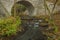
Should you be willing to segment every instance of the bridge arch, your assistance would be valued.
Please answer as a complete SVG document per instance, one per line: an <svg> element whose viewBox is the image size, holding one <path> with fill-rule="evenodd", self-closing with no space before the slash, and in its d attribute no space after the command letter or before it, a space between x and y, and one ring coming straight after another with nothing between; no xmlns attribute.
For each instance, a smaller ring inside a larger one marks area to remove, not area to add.
<svg viewBox="0 0 60 40"><path fill-rule="evenodd" d="M13 6L11 11L13 15L14 7L14 5L17 4L19 4L20 6L20 4L24 6L25 8L23 12L24 12L28 15L31 16L33 14L34 10L34 6L28 1L19 1L15 3ZM16 12L18 9L19 8L16 8ZM20 8L19 9L20 11Z"/></svg>

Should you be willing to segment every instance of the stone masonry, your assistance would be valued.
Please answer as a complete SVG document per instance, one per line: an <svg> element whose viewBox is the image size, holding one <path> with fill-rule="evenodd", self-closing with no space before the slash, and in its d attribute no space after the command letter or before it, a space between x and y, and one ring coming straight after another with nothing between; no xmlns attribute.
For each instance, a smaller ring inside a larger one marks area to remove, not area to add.
<svg viewBox="0 0 60 40"><path fill-rule="evenodd" d="M47 15L48 14L48 12L45 14L45 8L44 8L44 0L16 0L16 2L19 2L20 1L21 2L22 1L23 2L24 1L26 5L29 4L29 3L32 4L30 6L28 6L29 8L32 5L34 7L29 9L32 9L33 13L29 13L33 15ZM0 0L1 3L0 4L2 3L2 5L4 6L11 16L11 10L14 4L14 0ZM47 2L48 5L51 10L53 6L53 3L49 3L49 2ZM4 11L4 8L0 5L0 10L3 10L1 12L3 11L3 13L7 13ZM57 6L55 10L57 9ZM51 6L50 4L52 4ZM28 2L28 3L27 2ZM27 4L26 3L27 3ZM59 6L60 7L60 6Z"/></svg>

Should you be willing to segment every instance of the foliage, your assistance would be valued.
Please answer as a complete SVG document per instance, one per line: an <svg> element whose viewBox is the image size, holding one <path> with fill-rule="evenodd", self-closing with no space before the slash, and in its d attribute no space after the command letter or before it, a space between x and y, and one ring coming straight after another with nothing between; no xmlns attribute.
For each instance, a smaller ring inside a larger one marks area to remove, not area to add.
<svg viewBox="0 0 60 40"><path fill-rule="evenodd" d="M58 29L58 25L57 27L53 20L49 20L49 22L52 26L54 29L54 33L57 33Z"/></svg>
<svg viewBox="0 0 60 40"><path fill-rule="evenodd" d="M16 34L17 30L18 29L20 24L21 24L21 21L19 17L13 18L15 17L7 17L9 18L0 19L0 36L8 35L6 36L8 36Z"/></svg>
<svg viewBox="0 0 60 40"><path fill-rule="evenodd" d="M18 14L21 13L25 11L26 9L26 7L24 5L20 4L15 4L12 8L12 12L11 10L13 16L15 11L17 13L16 15L20 15ZM14 9L15 7L15 10Z"/></svg>
<svg viewBox="0 0 60 40"><path fill-rule="evenodd" d="M46 20L48 21L51 26L52 24L52 28L55 29L50 31L52 31L54 35L58 32L58 28L55 23L53 17L53 13L55 9L56 5L58 1L59 0L55 0L52 10L51 12L46 2L46 0L44 0L45 12L47 8L47 10L48 10L50 18ZM48 40L52 40L52 39L48 37Z"/></svg>
<svg viewBox="0 0 60 40"><path fill-rule="evenodd" d="M45 18L46 21L48 21L50 27L51 24L51 27L55 30L51 30L55 33L57 33L58 29L58 27L55 23L54 20L48 19L50 18Z"/></svg>

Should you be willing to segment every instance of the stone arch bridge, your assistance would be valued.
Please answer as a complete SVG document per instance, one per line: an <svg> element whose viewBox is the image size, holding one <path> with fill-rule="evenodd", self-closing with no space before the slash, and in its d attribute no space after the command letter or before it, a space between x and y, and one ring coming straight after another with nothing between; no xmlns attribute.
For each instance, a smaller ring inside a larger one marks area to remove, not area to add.
<svg viewBox="0 0 60 40"><path fill-rule="evenodd" d="M18 2L24 5L28 8L28 13L31 15L40 15L38 14L43 15L45 15L45 11L44 4L44 0L16 0L15 4L16 3ZM0 14L5 13L8 11L8 12L11 16L11 10L14 4L14 0L0 0L0 10L1 10ZM51 4L54 4L52 3L47 2L48 5L50 8L51 9L52 6L53 8L53 5L51 5L51 7L49 6ZM6 7L6 11L4 10ZM4 7L5 8L2 7L3 5ZM46 15L48 13L47 11ZM2 4L2 5L1 6L1 4Z"/></svg>

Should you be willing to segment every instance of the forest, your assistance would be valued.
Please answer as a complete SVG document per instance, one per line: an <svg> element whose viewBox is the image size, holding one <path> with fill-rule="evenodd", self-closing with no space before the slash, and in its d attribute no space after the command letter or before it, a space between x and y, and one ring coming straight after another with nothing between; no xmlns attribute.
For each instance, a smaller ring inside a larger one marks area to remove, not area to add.
<svg viewBox="0 0 60 40"><path fill-rule="evenodd" d="M5 3L4 0L0 0L0 40L60 40L60 0L42 0L44 1L36 0L22 0L16 1L18 0L13 0L12 4L11 3L9 4L10 3L6 0L6 2L7 4L3 4ZM13 6L10 8L10 4L11 5ZM8 5L9 7L6 7L6 5ZM8 0L10 1L12 0ZM42 5L44 6L41 6Z"/></svg>

